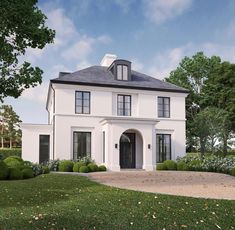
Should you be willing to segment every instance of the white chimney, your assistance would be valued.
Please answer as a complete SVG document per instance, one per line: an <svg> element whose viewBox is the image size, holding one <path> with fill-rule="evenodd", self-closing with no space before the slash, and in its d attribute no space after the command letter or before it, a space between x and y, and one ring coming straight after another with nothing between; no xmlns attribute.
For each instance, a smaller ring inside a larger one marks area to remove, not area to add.
<svg viewBox="0 0 235 230"><path fill-rule="evenodd" d="M117 59L117 55L113 54L105 54L105 55L101 61L100 65L102 66L109 67L113 62L113 61Z"/></svg>

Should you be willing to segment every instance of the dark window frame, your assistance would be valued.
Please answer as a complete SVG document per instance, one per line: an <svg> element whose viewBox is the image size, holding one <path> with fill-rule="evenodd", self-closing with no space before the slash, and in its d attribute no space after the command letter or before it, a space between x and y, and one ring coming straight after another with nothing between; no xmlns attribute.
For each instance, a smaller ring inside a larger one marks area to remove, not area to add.
<svg viewBox="0 0 235 230"><path fill-rule="evenodd" d="M117 96L117 115L120 116L131 116L132 104L131 95L119 94ZM126 115L125 112L126 108L125 107L126 102L125 101L125 97L129 97L130 99L130 104L129 115ZM122 102L123 106L123 109L120 109L119 107L119 96L122 97L123 97L123 104ZM119 114L119 111L122 110L123 112L123 114Z"/></svg>
<svg viewBox="0 0 235 230"><path fill-rule="evenodd" d="M158 117L165 118L170 118L171 111L170 110L170 106L171 102L170 97L160 97L162 96L158 97ZM159 99L163 99L161 100L163 101L162 108L160 108ZM169 100L169 104L167 105L165 102L165 100ZM162 117L159 112L159 111L162 111ZM168 110L169 112L169 117L167 114ZM166 107L169 106L168 108Z"/></svg>
<svg viewBox="0 0 235 230"><path fill-rule="evenodd" d="M116 72L117 76L116 78L118 79L116 80L123 81L128 81L128 74L129 68L128 70L129 66L128 65L122 64L117 64L116 69L117 67L117 72L116 70L117 74ZM124 79L123 74L123 67L124 65L127 69L127 79ZM121 66L121 79L118 78L118 66Z"/></svg>
<svg viewBox="0 0 235 230"><path fill-rule="evenodd" d="M75 134L77 133L88 134L89 132L90 136L90 151L89 155L86 155L86 157L91 157L91 153L92 141L92 134L91 132L81 131L73 131L73 158L74 160L78 160L79 159L78 156L78 151L77 154L76 158L75 156L75 140L74 142L75 138ZM83 157L82 155L81 157Z"/></svg>
<svg viewBox="0 0 235 230"><path fill-rule="evenodd" d="M91 114L91 93L88 91L75 91L75 114L87 114ZM84 111L84 106L85 108L84 103L84 93L88 93L89 95L89 111L86 113ZM81 99L82 103L82 106L78 106L77 103L77 93L82 93L82 101ZM82 108L82 112L77 112L77 107L81 107Z"/></svg>
<svg viewBox="0 0 235 230"><path fill-rule="evenodd" d="M43 163L47 162L50 158L50 140L51 138L49 134L39 134L39 162L40 164ZM42 155L42 149L43 145L46 146L44 145L48 145L48 151L47 155L48 155L47 159L43 159L45 158L45 155ZM45 142L45 138L46 136L47 140Z"/></svg>
<svg viewBox="0 0 235 230"><path fill-rule="evenodd" d="M172 158L172 136L171 134L167 134L157 133L156 136L156 163L161 163L166 160L171 160ZM157 145L157 140L158 136L161 136L162 140L163 140L162 147L164 147L165 136L169 136L169 159L167 159L166 154L165 152L165 155L160 156L160 146L161 148L160 143L158 147ZM159 159L160 161L157 161L157 154L159 154ZM162 160L160 160L161 159L162 157Z"/></svg>

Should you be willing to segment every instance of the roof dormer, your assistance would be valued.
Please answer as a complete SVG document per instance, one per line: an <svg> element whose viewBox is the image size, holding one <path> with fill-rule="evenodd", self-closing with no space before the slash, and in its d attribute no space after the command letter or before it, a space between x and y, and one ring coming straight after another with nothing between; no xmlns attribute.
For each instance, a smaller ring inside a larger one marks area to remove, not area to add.
<svg viewBox="0 0 235 230"><path fill-rule="evenodd" d="M126 60L118 59L114 61L113 62L108 69L109 70L112 72L116 80L125 81L131 81L131 62Z"/></svg>

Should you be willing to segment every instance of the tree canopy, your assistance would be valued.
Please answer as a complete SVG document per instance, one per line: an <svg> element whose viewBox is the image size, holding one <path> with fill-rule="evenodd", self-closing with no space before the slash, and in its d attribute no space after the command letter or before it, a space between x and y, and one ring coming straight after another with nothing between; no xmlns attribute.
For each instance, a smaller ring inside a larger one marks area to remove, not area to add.
<svg viewBox="0 0 235 230"><path fill-rule="evenodd" d="M215 141L220 139L223 143L223 151L226 156L227 150L227 140L231 137L231 133L235 131L235 65L228 62L222 62L219 56L206 57L201 51L190 57L183 58L176 70L172 71L166 81L188 89L190 92L186 100L186 115L187 121L186 125L187 129L187 145L188 151L192 151L199 140L201 152L205 152L206 145L210 142L211 149L214 149Z"/></svg>
<svg viewBox="0 0 235 230"><path fill-rule="evenodd" d="M27 48L36 48L43 49L47 43L52 43L56 32L50 29L46 25L46 20L47 18L37 6L37 0L1 0L0 3L0 101L2 101L6 96L19 97L24 89L35 86L41 83L43 71L38 67L34 67L28 62L19 61L25 53Z"/></svg>

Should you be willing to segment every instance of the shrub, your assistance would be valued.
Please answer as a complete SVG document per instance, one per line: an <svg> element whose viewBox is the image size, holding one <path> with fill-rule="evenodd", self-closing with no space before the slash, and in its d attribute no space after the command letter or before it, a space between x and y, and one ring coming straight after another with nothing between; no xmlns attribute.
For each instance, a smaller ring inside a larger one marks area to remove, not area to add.
<svg viewBox="0 0 235 230"><path fill-rule="evenodd" d="M91 163L94 163L94 160L93 160L88 156L84 157L77 159L81 162L85 163L85 165L87 165Z"/></svg>
<svg viewBox="0 0 235 230"><path fill-rule="evenodd" d="M163 163L158 163L156 166L156 170L167 170L167 168L165 164Z"/></svg>
<svg viewBox="0 0 235 230"><path fill-rule="evenodd" d="M50 173L50 170L48 166L42 166L42 172L43 174L47 174Z"/></svg>
<svg viewBox="0 0 235 230"><path fill-rule="evenodd" d="M3 148L5 149L0 149L0 159L4 159L10 156L16 156L21 157L21 148L13 148L11 149L7 148Z"/></svg>
<svg viewBox="0 0 235 230"><path fill-rule="evenodd" d="M97 168L99 169L97 170L102 172L103 171L107 171L107 170L106 166L102 165L101 165Z"/></svg>
<svg viewBox="0 0 235 230"><path fill-rule="evenodd" d="M44 164L47 166L48 166L50 171L58 171L60 161L58 159L56 160L51 160Z"/></svg>
<svg viewBox="0 0 235 230"><path fill-rule="evenodd" d="M34 176L37 176L42 174L43 172L42 165L38 164L33 164L32 167L33 173L34 171Z"/></svg>
<svg viewBox="0 0 235 230"><path fill-rule="evenodd" d="M87 165L90 172L95 172L99 170L98 166L94 163L90 163Z"/></svg>
<svg viewBox="0 0 235 230"><path fill-rule="evenodd" d="M23 178L23 173L17 168L9 168L9 174L8 178L11 180L19 180Z"/></svg>
<svg viewBox="0 0 235 230"><path fill-rule="evenodd" d="M190 161L187 165L187 167L190 169L188 170L195 171L203 171L201 165L201 161L199 160L194 160Z"/></svg>
<svg viewBox="0 0 235 230"><path fill-rule="evenodd" d="M23 165L23 161L20 157L16 156L9 156L11 157L7 157L4 161L7 165L9 167L10 167L14 168L19 167Z"/></svg>
<svg viewBox="0 0 235 230"><path fill-rule="evenodd" d="M235 166L231 171L231 175L234 176L235 176Z"/></svg>
<svg viewBox="0 0 235 230"><path fill-rule="evenodd" d="M81 166L79 170L79 172L84 173L88 173L89 171L89 170L88 166Z"/></svg>
<svg viewBox="0 0 235 230"><path fill-rule="evenodd" d="M175 161L171 160L165 160L163 163L163 165L164 163L168 171L169 170L177 170L177 165Z"/></svg>
<svg viewBox="0 0 235 230"><path fill-rule="evenodd" d="M81 166L86 166L86 164L84 162L80 161L78 162L76 162L73 167L73 172L79 172L79 170Z"/></svg>
<svg viewBox="0 0 235 230"><path fill-rule="evenodd" d="M60 161L59 166L59 171L64 172L71 172L73 171L73 167L74 163L70 160L62 160L64 161Z"/></svg>
<svg viewBox="0 0 235 230"><path fill-rule="evenodd" d="M22 173L23 179L27 179L32 178L34 177L34 173L32 169L33 168L27 167L26 167L21 171Z"/></svg>
<svg viewBox="0 0 235 230"><path fill-rule="evenodd" d="M9 173L9 169L5 162L1 160L0 161L0 180L8 179L7 178Z"/></svg>
<svg viewBox="0 0 235 230"><path fill-rule="evenodd" d="M181 161L180 160L177 164L177 170L182 171L186 171L188 168L187 164L185 162Z"/></svg>

